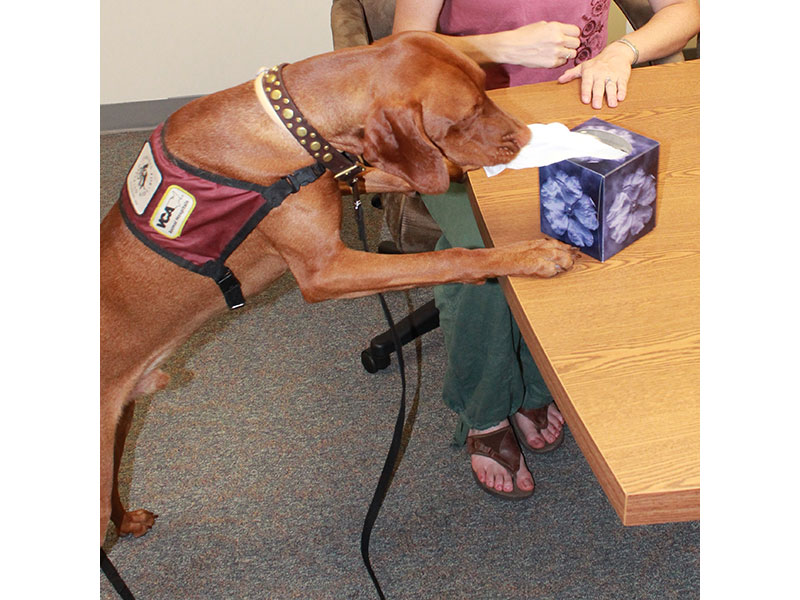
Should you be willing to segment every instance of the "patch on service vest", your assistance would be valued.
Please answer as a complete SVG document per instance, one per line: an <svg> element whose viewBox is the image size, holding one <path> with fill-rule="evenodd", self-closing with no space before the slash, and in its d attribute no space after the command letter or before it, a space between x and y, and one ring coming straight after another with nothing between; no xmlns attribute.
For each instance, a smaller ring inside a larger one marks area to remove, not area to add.
<svg viewBox="0 0 800 600"><path fill-rule="evenodd" d="M195 197L184 189L176 185L170 185L165 192L159 204L151 216L150 223L154 230L168 238L175 239L180 236L184 226L196 205Z"/></svg>
<svg viewBox="0 0 800 600"><path fill-rule="evenodd" d="M127 190L133 207L138 215L142 215L146 209L162 180L162 175L158 169L149 141L143 147L127 178Z"/></svg>

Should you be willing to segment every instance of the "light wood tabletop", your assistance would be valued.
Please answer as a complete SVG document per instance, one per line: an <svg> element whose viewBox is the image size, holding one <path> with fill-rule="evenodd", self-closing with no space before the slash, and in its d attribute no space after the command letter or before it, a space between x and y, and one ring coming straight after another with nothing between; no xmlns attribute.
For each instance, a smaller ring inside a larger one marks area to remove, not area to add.
<svg viewBox="0 0 800 600"><path fill-rule="evenodd" d="M592 109L579 102L579 81L563 85L553 82L492 91L489 96L501 107L529 123L561 122L571 128L595 116L660 142L655 229L603 263L583 254L573 269L552 279L502 278L500 282L525 339L578 444L623 524L631 525L700 519L700 417L699 402L700 360L699 61L634 69L629 85L628 96L617 108ZM505 170L491 179L481 170L469 173L470 195L480 230L488 247L540 236L538 169Z"/></svg>

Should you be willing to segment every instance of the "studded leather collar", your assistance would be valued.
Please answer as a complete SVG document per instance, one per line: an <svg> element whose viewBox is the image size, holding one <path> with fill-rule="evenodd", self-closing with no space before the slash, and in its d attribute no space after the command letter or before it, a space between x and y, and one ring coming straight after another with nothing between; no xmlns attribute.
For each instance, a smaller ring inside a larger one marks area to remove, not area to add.
<svg viewBox="0 0 800 600"><path fill-rule="evenodd" d="M335 178L352 186L364 168L355 158L344 152L340 152L322 136L304 116L292 99L282 79L282 71L287 62L268 69L262 68L255 80L255 90L265 110L274 112L299 144L318 162L333 173Z"/></svg>

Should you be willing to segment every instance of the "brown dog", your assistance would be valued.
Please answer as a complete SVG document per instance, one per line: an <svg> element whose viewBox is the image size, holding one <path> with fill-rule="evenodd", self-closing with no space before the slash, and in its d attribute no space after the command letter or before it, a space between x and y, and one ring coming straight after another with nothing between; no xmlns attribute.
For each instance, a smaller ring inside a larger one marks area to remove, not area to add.
<svg viewBox="0 0 800 600"><path fill-rule="evenodd" d="M399 190L443 193L450 183L449 162L465 169L508 162L529 139L529 131L519 121L497 108L484 93L484 74L477 65L430 34L408 32L366 47L339 50L285 66L282 82L310 124L337 149L362 156L374 167L366 172L366 187L372 191ZM154 515L146 510L124 511L117 489L117 473L136 397L164 388L169 378L158 366L203 323L226 309L225 301L214 281L166 260L141 242L125 224L120 207L113 208L101 223L101 438L100 539L102 544L110 518L120 534L143 535L153 525ZM329 172L290 195L257 225L225 262L240 280L244 297L258 294L289 268L306 300L312 302L450 282L482 283L487 278L506 275L551 276L572 266L574 252L558 242L537 240L494 249L459 249L407 255L369 254L347 248L340 239L341 199L338 183ZM267 114L251 82L193 101L172 115L165 124L163 143L173 156L208 172L266 186L315 161L274 114Z"/></svg>

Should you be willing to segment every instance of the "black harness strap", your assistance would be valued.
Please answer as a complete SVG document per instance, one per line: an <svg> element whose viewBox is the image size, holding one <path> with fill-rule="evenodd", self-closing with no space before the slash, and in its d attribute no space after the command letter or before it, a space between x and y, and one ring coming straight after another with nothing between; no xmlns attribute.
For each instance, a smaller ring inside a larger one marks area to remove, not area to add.
<svg viewBox="0 0 800 600"><path fill-rule="evenodd" d="M218 257L199 266L192 262L162 247L143 234L122 209L120 197L119 207L124 221L132 233L149 248L174 263L186 269L211 278L215 281L223 294L228 308L232 310L244 306L245 302L238 279L224 263L244 240L273 209L281 205L284 200L305 186L314 182L326 172L326 167L318 162L296 170L268 186L231 178L207 171L184 161L170 153L164 141L164 131L162 128L160 144L166 158L181 169L197 177L225 186L256 192L263 198L263 202L254 213L226 245Z"/></svg>
<svg viewBox="0 0 800 600"><path fill-rule="evenodd" d="M212 265L221 267L221 272L212 278L219 287L229 309L232 310L239 308L245 305L245 300L242 292L240 283L233 273L230 268L220 262L216 262Z"/></svg>

